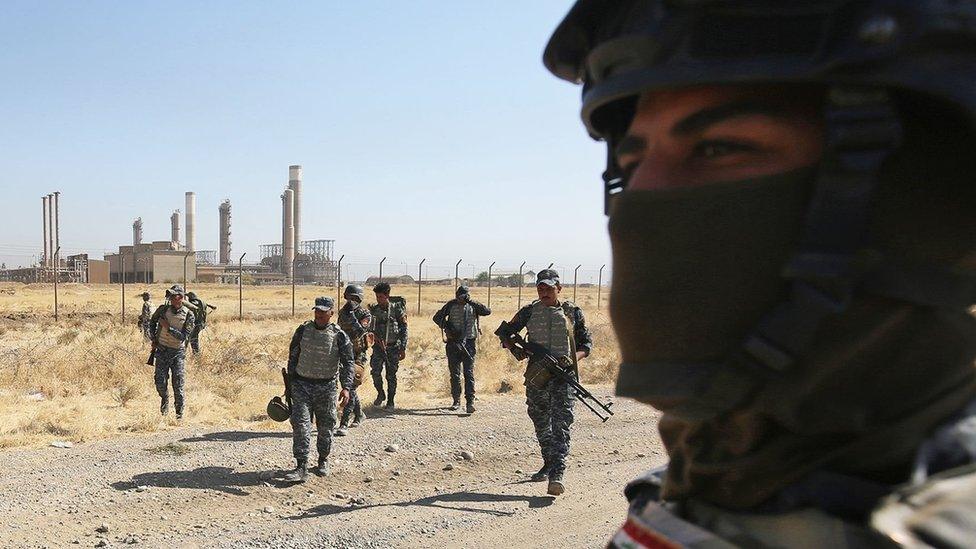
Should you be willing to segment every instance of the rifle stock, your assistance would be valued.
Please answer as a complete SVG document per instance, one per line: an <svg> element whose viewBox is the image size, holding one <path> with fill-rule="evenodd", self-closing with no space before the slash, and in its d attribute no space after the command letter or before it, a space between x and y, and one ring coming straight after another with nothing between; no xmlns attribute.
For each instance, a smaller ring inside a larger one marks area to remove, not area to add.
<svg viewBox="0 0 976 549"><path fill-rule="evenodd" d="M155 364L155 359L156 345L154 344L151 348L149 356L146 362L147 365L154 366Z"/></svg>
<svg viewBox="0 0 976 549"><path fill-rule="evenodd" d="M518 360L527 357L531 360L534 358L541 361L552 375L571 387L575 398L581 402L600 419L605 423L615 413L611 410L612 402L603 403L581 385L573 370L572 365L566 365L548 349L540 344L526 341L508 322L503 321L494 333L500 338L504 346L508 348Z"/></svg>

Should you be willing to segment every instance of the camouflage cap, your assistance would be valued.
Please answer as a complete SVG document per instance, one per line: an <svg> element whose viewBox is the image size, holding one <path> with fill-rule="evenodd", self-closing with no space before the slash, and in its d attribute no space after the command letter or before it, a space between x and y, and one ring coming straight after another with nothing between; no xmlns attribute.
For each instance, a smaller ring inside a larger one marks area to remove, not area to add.
<svg viewBox="0 0 976 549"><path fill-rule="evenodd" d="M536 285L546 285L554 287L560 284L558 273L554 270L550 269L543 269L537 275Z"/></svg>
<svg viewBox="0 0 976 549"><path fill-rule="evenodd" d="M334 300L331 298L326 296L315 298L315 305L313 306L313 310L328 311L332 311L334 308Z"/></svg>
<svg viewBox="0 0 976 549"><path fill-rule="evenodd" d="M171 287L167 292L167 296L176 295L184 296L185 292L184 288L180 285L176 284Z"/></svg>

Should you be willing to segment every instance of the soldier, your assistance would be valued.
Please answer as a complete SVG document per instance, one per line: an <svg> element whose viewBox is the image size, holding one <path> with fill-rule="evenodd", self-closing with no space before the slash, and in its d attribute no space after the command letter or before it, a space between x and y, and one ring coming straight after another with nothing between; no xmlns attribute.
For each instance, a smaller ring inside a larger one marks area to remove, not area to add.
<svg viewBox="0 0 976 549"><path fill-rule="evenodd" d="M166 293L169 302L156 309L149 322L153 345L153 354L155 358L155 372L154 379L157 391L161 399L160 414L167 415L169 408L168 391L169 379L171 375L174 395L176 418L182 419L185 406L184 384L185 378L185 347L188 339L194 328L195 322L194 314L184 305L184 291L181 285L173 285Z"/></svg>
<svg viewBox="0 0 976 549"><path fill-rule="evenodd" d="M622 356L616 392L662 410L659 430L671 463L629 485L630 516L611 544L615 547L707 546L712 547L963 547L976 540L976 449L976 320L972 315L976 237L976 49L976 2L692 0L579 0L553 34L544 56L547 67L562 79L583 83L583 121L591 135L608 143L606 189L614 267L610 309Z"/></svg>
<svg viewBox="0 0 976 549"><path fill-rule="evenodd" d="M547 494L560 495L565 491L564 478L567 457L570 449L570 428L574 420L573 411L575 400L569 384L557 378L534 377L534 371L546 368L539 360L530 357L526 372L526 399L528 414L534 425L543 460L541 469L531 477L534 482L549 480ZM559 301L559 295L562 289L557 271L545 269L538 273L536 285L539 299L521 308L515 315L510 323L512 330L517 332L526 327L528 341L538 343L550 350L555 356L569 359L578 373L577 362L589 355L592 347L592 338L586 326L582 310L570 301ZM539 381L529 381L534 378Z"/></svg>
<svg viewBox="0 0 976 549"><path fill-rule="evenodd" d="M448 302L434 315L433 320L446 334L446 352L451 380L451 389L453 402L449 410L458 410L460 406L462 366L463 364L464 392L466 403L466 412L470 414L475 411L474 405L475 391L474 366L476 351L476 339L479 333L479 317L492 314L490 309L484 305L472 300L468 286L460 285L456 291L456 298Z"/></svg>
<svg viewBox="0 0 976 549"><path fill-rule="evenodd" d="M149 292L145 292L141 295L143 299L142 309L138 321L138 325L146 341L152 341L152 333L150 329L150 320L154 311L153 310L153 305L151 301L151 296Z"/></svg>
<svg viewBox="0 0 976 549"><path fill-rule="evenodd" d="M349 400L353 382L353 349L349 337L332 320L334 312L334 300L328 297L315 298L314 319L301 324L296 330L290 343L288 365L290 386L291 414L290 418L293 429L293 451L297 467L283 478L289 482L305 482L307 478L307 467L312 425L309 411L314 411L317 434L318 463L313 472L322 477L329 473L328 459L332 443L332 431L336 424L337 384L342 386L338 396L338 406L346 406Z"/></svg>
<svg viewBox="0 0 976 549"><path fill-rule="evenodd" d="M357 427L365 418L357 392L357 388L364 380L367 360L368 330L372 317L366 308L361 305L365 295L362 287L355 285L348 285L344 290L343 296L346 300L338 315L338 324L351 340L353 349L355 367L354 372L354 382L350 392L349 403L343 408L342 417L336 435L344 437L347 433L347 427Z"/></svg>
<svg viewBox="0 0 976 549"><path fill-rule="evenodd" d="M397 381L396 376L400 361L404 359L407 340L407 323L405 310L390 300L391 287L388 283L382 282L374 287L377 303L369 307L372 318L372 331L374 335L373 353L370 360L371 374L377 393L373 406L380 406L386 400L386 409L394 410ZM383 371L385 365L386 370L387 392L383 388Z"/></svg>
<svg viewBox="0 0 976 549"><path fill-rule="evenodd" d="M194 354L200 353L199 338L200 332L206 328L208 309L216 309L216 307L208 304L198 297L193 291L186 293L188 303L186 304L194 313L196 320L196 324L193 332L191 333L189 343Z"/></svg>

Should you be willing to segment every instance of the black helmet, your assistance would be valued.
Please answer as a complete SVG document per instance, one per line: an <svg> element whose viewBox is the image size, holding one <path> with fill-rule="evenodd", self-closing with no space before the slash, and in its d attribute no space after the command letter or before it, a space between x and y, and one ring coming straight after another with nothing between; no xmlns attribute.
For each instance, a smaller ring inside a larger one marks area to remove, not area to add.
<svg viewBox="0 0 976 549"><path fill-rule="evenodd" d="M343 294L343 298L356 301L360 303L364 300L364 291L362 287L358 285L350 284L345 287Z"/></svg>
<svg viewBox="0 0 976 549"><path fill-rule="evenodd" d="M818 83L835 88L835 102L859 102L869 109L884 109L869 90L913 91L959 108L971 127L976 121L976 4L973 0L946 1L922 0L651 0L578 0L553 34L544 53L545 66L556 76L583 85L582 119L591 135L613 146L631 120L637 96L644 91L693 85L760 83ZM605 178L608 195L620 190L624 184L610 154ZM867 97L850 93L868 91ZM866 123L883 122L876 117Z"/></svg>
<svg viewBox="0 0 976 549"><path fill-rule="evenodd" d="M266 410L267 410L267 415L273 420L277 422L282 422L288 420L290 417L290 410L287 404L279 396L275 396L268 402Z"/></svg>

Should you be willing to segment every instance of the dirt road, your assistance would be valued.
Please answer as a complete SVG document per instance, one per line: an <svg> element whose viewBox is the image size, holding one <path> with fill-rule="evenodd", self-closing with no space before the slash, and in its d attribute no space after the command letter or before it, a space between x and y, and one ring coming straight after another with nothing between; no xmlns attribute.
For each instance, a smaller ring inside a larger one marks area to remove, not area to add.
<svg viewBox="0 0 976 549"><path fill-rule="evenodd" d="M167 547L600 547L624 517L623 483L665 459L656 432L657 416L648 408L625 400L615 404L616 416L605 425L578 405L565 495L555 498L545 495L545 484L526 481L541 464L519 387L515 392L478 399L479 411L469 417L445 410L443 401L416 401L391 415L372 409L367 423L334 443L331 476L289 486L274 478L280 470L292 467L290 429L282 423L277 431L236 431L178 428L154 435L137 435L62 448L8 450L2 453L5 471L0 479L0 547L124 546ZM594 392L603 398L610 394L610 387L600 387ZM468 451L474 459L463 459L461 451Z"/></svg>

